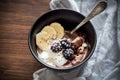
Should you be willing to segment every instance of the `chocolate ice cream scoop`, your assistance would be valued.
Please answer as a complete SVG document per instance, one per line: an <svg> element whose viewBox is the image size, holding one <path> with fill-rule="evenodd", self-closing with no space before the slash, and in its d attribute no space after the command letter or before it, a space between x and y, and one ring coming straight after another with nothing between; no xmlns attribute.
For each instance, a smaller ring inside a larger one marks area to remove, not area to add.
<svg viewBox="0 0 120 80"><path fill-rule="evenodd" d="M81 46L77 48L77 53L79 54L83 54L85 50L88 50L88 44L84 42Z"/></svg>
<svg viewBox="0 0 120 80"><path fill-rule="evenodd" d="M85 47L81 46L77 49L77 53L80 54L82 54L84 50L84 48Z"/></svg>
<svg viewBox="0 0 120 80"><path fill-rule="evenodd" d="M79 36L75 38L72 42L72 48L75 49L82 45L84 41L85 41L83 37Z"/></svg>

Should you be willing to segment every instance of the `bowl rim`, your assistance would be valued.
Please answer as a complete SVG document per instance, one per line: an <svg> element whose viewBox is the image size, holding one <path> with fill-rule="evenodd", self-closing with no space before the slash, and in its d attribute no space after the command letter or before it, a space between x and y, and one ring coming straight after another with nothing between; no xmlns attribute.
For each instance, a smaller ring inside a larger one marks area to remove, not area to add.
<svg viewBox="0 0 120 80"><path fill-rule="evenodd" d="M82 15L84 18L85 16L78 12L73 10L65 9L54 9L56 10L51 10L44 13L37 18L30 29L28 35L28 46L31 53L36 60L41 64L47 67L48 68L59 71L67 71L78 67L82 65L87 61L89 60L89 59L93 54L96 47L97 39L97 37L95 29L91 21L89 21L92 26L93 30L95 34L94 33L95 41L93 45L93 48L92 48L90 53L89 54L83 61L78 64L71 67L60 68L51 66L44 62L45 61L40 61L39 57L34 54L37 54L33 51L31 43L31 37L32 29L33 29L35 25L41 17L46 15L47 14L51 12L58 11L68 11L76 13Z"/></svg>

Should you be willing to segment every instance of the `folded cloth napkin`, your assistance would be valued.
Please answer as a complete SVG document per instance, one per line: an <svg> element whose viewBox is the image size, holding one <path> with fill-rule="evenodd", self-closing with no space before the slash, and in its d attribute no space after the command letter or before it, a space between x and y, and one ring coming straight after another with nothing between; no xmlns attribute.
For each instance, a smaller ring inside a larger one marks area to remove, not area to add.
<svg viewBox="0 0 120 80"><path fill-rule="evenodd" d="M108 5L105 11L98 15L90 21L91 21L97 33L97 45L95 50L92 56L89 60L85 68L84 66L84 71L82 75L75 77L77 78L71 78L67 80L120 80L120 5L119 7L120 1L114 0L107 0L107 3ZM68 9L76 11L84 15L85 16L87 16L91 11L96 4L102 0L51 0L50 5L50 7L52 10L57 9ZM37 71L33 73L34 80L65 80L64 76L67 76L65 75L64 74L62 75L63 77L60 76L54 72L46 68L44 68ZM71 74L69 74L67 75L71 76Z"/></svg>

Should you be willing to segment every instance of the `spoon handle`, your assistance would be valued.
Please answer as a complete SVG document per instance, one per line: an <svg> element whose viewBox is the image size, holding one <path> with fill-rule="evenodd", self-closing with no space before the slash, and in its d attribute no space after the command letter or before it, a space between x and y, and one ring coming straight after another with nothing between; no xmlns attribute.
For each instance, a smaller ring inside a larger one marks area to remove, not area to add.
<svg viewBox="0 0 120 80"><path fill-rule="evenodd" d="M82 22L75 27L71 32L71 34L75 32L76 30L82 26L91 19L95 16L102 12L103 11L104 11L107 5L108 4L104 1L100 1L102 2L99 2L96 6L87 17L83 20L82 21Z"/></svg>

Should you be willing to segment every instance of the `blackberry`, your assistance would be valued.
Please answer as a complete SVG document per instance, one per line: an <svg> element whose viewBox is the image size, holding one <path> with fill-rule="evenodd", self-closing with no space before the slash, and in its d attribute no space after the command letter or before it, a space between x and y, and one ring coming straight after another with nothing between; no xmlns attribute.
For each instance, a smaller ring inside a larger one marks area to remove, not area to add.
<svg viewBox="0 0 120 80"><path fill-rule="evenodd" d="M62 47L66 49L66 48L70 48L71 46L71 42L70 41L66 39L63 39L59 42L61 42Z"/></svg>
<svg viewBox="0 0 120 80"><path fill-rule="evenodd" d="M63 56L68 60L73 60L74 58L74 51L70 48L66 48L68 49L64 49L63 52Z"/></svg>
<svg viewBox="0 0 120 80"><path fill-rule="evenodd" d="M61 43L59 42L54 42L53 44L52 42L51 49L52 51L56 53L61 51L62 49Z"/></svg>

